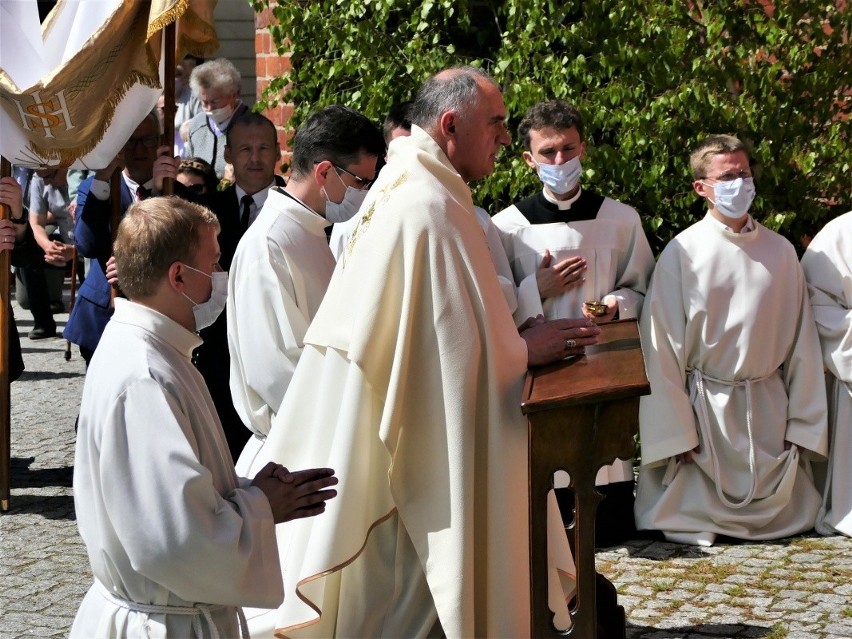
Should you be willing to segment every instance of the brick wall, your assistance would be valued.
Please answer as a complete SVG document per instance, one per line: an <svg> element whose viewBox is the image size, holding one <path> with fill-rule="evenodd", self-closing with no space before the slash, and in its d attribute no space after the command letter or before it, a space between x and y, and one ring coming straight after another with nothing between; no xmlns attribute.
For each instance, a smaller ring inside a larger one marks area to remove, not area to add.
<svg viewBox="0 0 852 639"><path fill-rule="evenodd" d="M258 101L273 78L280 76L290 68L290 55L279 56L268 29L271 18L271 9L266 9L255 17L256 92ZM263 114L275 124L278 132L278 140L282 150L282 161L289 162L290 152L287 144L290 133L287 125L293 110L293 105L289 103L281 103L276 106L264 111Z"/></svg>

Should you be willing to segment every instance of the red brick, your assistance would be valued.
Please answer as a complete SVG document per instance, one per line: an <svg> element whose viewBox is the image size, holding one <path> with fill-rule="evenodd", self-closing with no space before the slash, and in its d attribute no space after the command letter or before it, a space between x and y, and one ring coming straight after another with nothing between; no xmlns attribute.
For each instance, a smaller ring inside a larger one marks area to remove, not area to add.
<svg viewBox="0 0 852 639"><path fill-rule="evenodd" d="M283 56L273 55L265 58L265 73L266 77L274 78L282 76L290 70L290 56L288 55Z"/></svg>
<svg viewBox="0 0 852 639"><path fill-rule="evenodd" d="M272 42L270 33L266 30L261 31L256 31L255 36L255 51L259 53L270 53L275 51Z"/></svg>

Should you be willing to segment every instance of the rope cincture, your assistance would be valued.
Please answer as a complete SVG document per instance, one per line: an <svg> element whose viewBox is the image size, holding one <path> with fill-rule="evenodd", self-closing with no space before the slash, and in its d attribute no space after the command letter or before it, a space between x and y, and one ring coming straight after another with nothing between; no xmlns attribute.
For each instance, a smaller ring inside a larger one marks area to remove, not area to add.
<svg viewBox="0 0 852 639"><path fill-rule="evenodd" d="M103 583L96 579L95 582L104 598L117 606L134 612L138 612L147 615L155 614L188 616L192 617L192 624L193 636L201 639L205 636L202 625L205 621L209 631L209 636L213 639L221 639L212 617L211 611L225 606L199 603L189 606L178 606L147 604L140 603L124 599L109 590ZM247 622L242 608L237 607L237 611L242 639L250 639ZM148 636L146 627L146 637Z"/></svg>
<svg viewBox="0 0 852 639"><path fill-rule="evenodd" d="M746 424L749 447L749 469L751 477L751 486L744 499L739 502L729 500L722 490L717 455L709 432L705 438L709 451L713 469L714 481L717 495L722 503L727 507L733 509L740 509L746 507L753 501L757 487L756 455L752 427L752 385L765 380L774 375L776 370L760 378L741 380L726 380L714 378L705 374L700 369L688 369L687 373L693 375L696 381L696 391L698 396L703 424L709 425L710 421L707 406L707 399L704 383L704 379L733 387L745 387L746 393Z"/></svg>

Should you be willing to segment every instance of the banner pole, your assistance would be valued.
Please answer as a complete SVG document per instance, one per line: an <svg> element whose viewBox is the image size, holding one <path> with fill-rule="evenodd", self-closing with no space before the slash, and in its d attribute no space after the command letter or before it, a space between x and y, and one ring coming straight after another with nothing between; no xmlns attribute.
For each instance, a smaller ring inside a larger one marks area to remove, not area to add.
<svg viewBox="0 0 852 639"><path fill-rule="evenodd" d="M11 312L10 281L11 251L0 251L0 510L6 512L9 508L11 481L11 473L10 400L9 348L10 341ZM0 177L10 177L12 174L10 162L4 157L0 157ZM10 219L11 211L7 205L0 205L0 219Z"/></svg>
<svg viewBox="0 0 852 639"><path fill-rule="evenodd" d="M163 31L164 39L164 138L166 145L173 146L175 137L174 124L176 106L175 101L176 39L176 22L173 21L164 27ZM174 184L172 178L164 178L162 190L163 195L174 195Z"/></svg>

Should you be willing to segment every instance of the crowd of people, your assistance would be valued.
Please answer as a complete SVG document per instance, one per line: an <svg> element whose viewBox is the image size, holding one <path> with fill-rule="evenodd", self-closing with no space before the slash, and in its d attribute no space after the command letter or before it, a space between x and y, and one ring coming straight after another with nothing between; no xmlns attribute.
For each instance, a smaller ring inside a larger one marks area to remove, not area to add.
<svg viewBox="0 0 852 639"><path fill-rule="evenodd" d="M335 105L316 110L295 133L287 181L275 173L281 156L275 125L239 100L239 74L228 60L182 61L174 142L162 143L156 111L144 118L111 165L70 180L62 168L32 175L26 202L15 179L0 180L0 202L11 207L12 221L0 221L0 249L14 249L35 322L33 340L57 334L43 272L87 257L86 274L63 335L78 345L88 368L79 417L74 483L77 518L95 578L75 621L71 636L137 636L155 627L172 636L257 636L328 637L527 636L530 628L526 422L520 411L521 386L528 368L582 355L608 321L638 320L651 394L641 399L638 482L632 459L617 460L598 473L597 546L606 546L651 533L683 544L712 545L719 536L748 540L776 539L806 532L852 535L852 485L844 461L852 450L852 211L832 221L813 239L800 263L793 245L749 214L756 190L747 145L732 135L708 135L690 153L691 189L707 204L705 217L673 238L655 261L636 209L583 186L582 162L587 151L582 115L561 99L531 105L517 128L523 159L542 188L492 216L473 203L470 185L494 171L499 151L511 142L500 88L485 72L471 67L449 68L426 81L414 99L389 113L383 129L353 109ZM548 503L550 602L557 628L569 626L575 569L564 529L574 517L570 478L557 474ZM117 227L108 205L115 181L122 199ZM174 197L161 197L165 179L175 180Z"/></svg>

